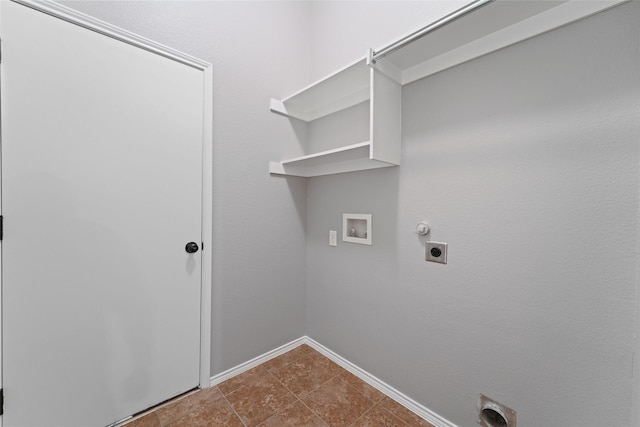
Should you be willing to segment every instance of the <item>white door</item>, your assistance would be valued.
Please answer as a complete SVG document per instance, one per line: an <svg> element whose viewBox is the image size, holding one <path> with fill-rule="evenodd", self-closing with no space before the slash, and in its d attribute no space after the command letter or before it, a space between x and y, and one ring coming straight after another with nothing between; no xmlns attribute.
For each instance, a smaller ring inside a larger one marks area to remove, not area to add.
<svg viewBox="0 0 640 427"><path fill-rule="evenodd" d="M103 427L199 385L200 331L201 251L189 254L184 248L189 241L201 245L203 118L203 71L16 3L1 2L0 35L2 42L1 84L2 168L2 212L4 219L4 238L2 246L3 384L5 396L3 427Z"/></svg>

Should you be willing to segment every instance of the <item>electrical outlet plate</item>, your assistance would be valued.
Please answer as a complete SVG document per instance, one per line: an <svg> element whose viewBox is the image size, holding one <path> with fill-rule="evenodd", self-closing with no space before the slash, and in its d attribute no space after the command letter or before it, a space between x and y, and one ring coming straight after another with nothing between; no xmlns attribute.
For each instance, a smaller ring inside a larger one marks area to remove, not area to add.
<svg viewBox="0 0 640 427"><path fill-rule="evenodd" d="M425 260L430 262L434 262L438 263L447 264L447 243L428 241L426 244L426 255Z"/></svg>
<svg viewBox="0 0 640 427"><path fill-rule="evenodd" d="M330 230L329 233L329 245L332 246L337 246L337 231L335 230Z"/></svg>

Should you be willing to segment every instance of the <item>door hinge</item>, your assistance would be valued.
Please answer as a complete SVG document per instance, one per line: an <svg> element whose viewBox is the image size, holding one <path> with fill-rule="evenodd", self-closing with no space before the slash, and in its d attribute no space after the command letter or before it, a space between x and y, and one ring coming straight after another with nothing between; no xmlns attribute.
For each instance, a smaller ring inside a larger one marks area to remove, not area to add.
<svg viewBox="0 0 640 427"><path fill-rule="evenodd" d="M4 401L4 396L3 389L0 389L0 415L3 415Z"/></svg>
<svg viewBox="0 0 640 427"><path fill-rule="evenodd" d="M3 239L3 217L4 216L0 215L0 241L4 240Z"/></svg>

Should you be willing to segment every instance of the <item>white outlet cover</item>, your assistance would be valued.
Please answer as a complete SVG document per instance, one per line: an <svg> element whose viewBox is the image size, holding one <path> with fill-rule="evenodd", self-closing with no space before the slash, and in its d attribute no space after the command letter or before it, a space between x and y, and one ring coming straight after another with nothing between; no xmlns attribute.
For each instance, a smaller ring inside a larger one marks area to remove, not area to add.
<svg viewBox="0 0 640 427"><path fill-rule="evenodd" d="M329 245L332 246L337 246L337 231L335 230L330 230L329 233Z"/></svg>

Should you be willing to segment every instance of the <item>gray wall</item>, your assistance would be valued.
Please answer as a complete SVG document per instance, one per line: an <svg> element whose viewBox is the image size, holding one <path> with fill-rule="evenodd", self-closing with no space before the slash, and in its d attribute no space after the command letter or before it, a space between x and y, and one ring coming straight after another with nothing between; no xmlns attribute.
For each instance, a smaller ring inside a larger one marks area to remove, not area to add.
<svg viewBox="0 0 640 427"><path fill-rule="evenodd" d="M321 1L311 1L310 24L310 74L313 81L323 77L366 55L370 48L379 49L413 32L469 3L469 0L373 0L359 1L337 0L323 0Z"/></svg>
<svg viewBox="0 0 640 427"><path fill-rule="evenodd" d="M640 90L639 7L633 2L403 87L403 162L401 167L309 179L307 190L307 334L459 426L476 425L478 393L484 393L517 410L520 426L631 426L638 264L638 205ZM339 242L336 248L328 246L328 230L341 230L341 213L373 213L373 247ZM424 240L413 233L417 221L430 220L432 240L449 242L449 264L424 263ZM362 18L352 14L356 26L366 27L366 12Z"/></svg>
<svg viewBox="0 0 640 427"><path fill-rule="evenodd" d="M212 374L219 373L304 335L304 313L306 184L303 179L274 179L268 175L268 161L280 158L284 150L296 155L300 149L294 131L286 120L275 120L268 108L269 98L294 92L308 83L308 4L304 2L244 2L72 1L64 4L108 22L212 63L214 104L213 132L214 144L214 210Z"/></svg>

